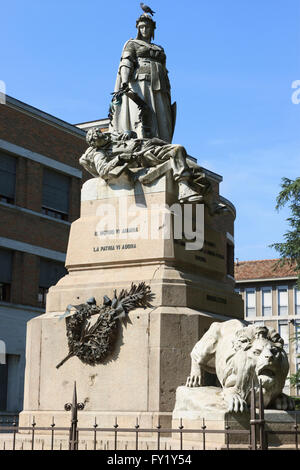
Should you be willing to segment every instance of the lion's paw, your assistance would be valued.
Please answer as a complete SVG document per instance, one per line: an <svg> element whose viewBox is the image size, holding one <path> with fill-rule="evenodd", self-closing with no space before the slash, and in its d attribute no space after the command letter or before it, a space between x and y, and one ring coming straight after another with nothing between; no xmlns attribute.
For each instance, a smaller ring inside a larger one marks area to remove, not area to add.
<svg viewBox="0 0 300 470"><path fill-rule="evenodd" d="M275 408L278 410L294 410L295 408L295 404L294 400L290 397L282 393L282 394L279 395L274 401Z"/></svg>
<svg viewBox="0 0 300 470"><path fill-rule="evenodd" d="M231 390L225 390L227 389L223 390L223 397L226 404L229 412L242 412L246 410L247 410L247 404L245 400L240 396L238 392Z"/></svg>
<svg viewBox="0 0 300 470"><path fill-rule="evenodd" d="M191 375L189 376L188 376L186 384L187 387L200 387L201 383L201 375Z"/></svg>

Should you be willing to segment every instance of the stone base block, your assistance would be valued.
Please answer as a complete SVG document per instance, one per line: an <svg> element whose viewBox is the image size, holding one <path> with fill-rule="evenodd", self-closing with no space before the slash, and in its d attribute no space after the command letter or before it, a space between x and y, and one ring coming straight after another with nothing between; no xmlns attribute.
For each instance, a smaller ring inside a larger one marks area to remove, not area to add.
<svg viewBox="0 0 300 470"><path fill-rule="evenodd" d="M173 413L172 428L177 428L181 425L186 429L190 429L201 430L203 426L206 426L206 431L216 431L213 433L207 432L205 436L206 444L209 447L221 448L227 445L227 439L225 433L222 432L229 426L230 430L234 431L229 437L229 444L234 446L239 445L246 445L250 443L250 414L248 411L241 413L231 413L227 412L222 398L221 388L215 387L204 387L190 388L183 386L177 388L176 395L176 404ZM300 411L291 412L276 410L265 410L265 428L268 442L270 447L274 447L295 444L295 434L280 434L280 432L295 431L295 425L300 419ZM203 443L203 436L196 432L184 434L184 440L189 441L194 444L199 443Z"/></svg>
<svg viewBox="0 0 300 470"><path fill-rule="evenodd" d="M203 442L203 435L196 430L202 430L204 425L207 431L215 431L214 433L206 432L205 439L207 446L222 446L227 444L227 438L225 433L223 432L228 425L236 433L229 435L229 443L234 444L245 444L249 443L249 434L243 431L249 429L250 415L248 412L242 413L228 413L222 399L222 389L217 387L203 387L191 388L183 386L177 388L175 408L173 412L172 428L177 428L181 425L186 429L195 429L194 433L184 433L184 440L202 444ZM242 432L236 434L237 430Z"/></svg>
<svg viewBox="0 0 300 470"><path fill-rule="evenodd" d="M144 421L141 426L149 428L156 427L158 415L164 421L168 415L168 422L160 424L170 427L172 410L174 409L176 384L185 384L190 368L190 359L189 354L202 329L208 328L214 318L204 313L185 308L159 307L155 309L138 310L129 313L130 322L125 326L121 326L113 353L103 364L88 366L75 357L71 358L57 370L56 366L68 353L65 321L60 319L62 312L42 315L29 322L27 337L27 357L24 408L20 416L20 426L31 426L33 415L38 426L50 426L53 415L57 426L69 427L70 423L70 413L64 412L64 405L72 401L74 382L76 380L78 402L83 402L85 407L79 414L79 426L84 427L92 427L96 416L99 426L112 427L115 422L115 417L123 421L118 425L128 427L136 425L136 417L143 416Z"/></svg>
<svg viewBox="0 0 300 470"><path fill-rule="evenodd" d="M291 434L280 434L280 432L295 431L295 426L300 420L300 411L290 412L292 411L269 410L265 410L265 421L266 423L265 428L267 432L267 439L270 446L295 445L296 440L295 435ZM275 432L275 435L270 433ZM299 435L298 440L299 442Z"/></svg>

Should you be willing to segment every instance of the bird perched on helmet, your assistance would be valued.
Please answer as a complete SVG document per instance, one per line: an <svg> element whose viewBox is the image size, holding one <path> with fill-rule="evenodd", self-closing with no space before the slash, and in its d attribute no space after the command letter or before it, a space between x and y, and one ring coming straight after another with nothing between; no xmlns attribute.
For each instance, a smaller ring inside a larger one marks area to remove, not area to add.
<svg viewBox="0 0 300 470"><path fill-rule="evenodd" d="M150 13L153 17L153 15L155 12L148 6L143 3L140 3L140 5L142 9L145 13Z"/></svg>

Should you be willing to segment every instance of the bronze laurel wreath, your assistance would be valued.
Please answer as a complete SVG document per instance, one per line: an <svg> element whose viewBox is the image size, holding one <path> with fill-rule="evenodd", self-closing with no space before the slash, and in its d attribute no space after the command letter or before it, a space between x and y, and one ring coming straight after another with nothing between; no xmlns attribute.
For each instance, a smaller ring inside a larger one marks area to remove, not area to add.
<svg viewBox="0 0 300 470"><path fill-rule="evenodd" d="M84 304L68 307L65 314L69 353L56 367L59 368L71 357L76 356L84 363L92 366L102 363L112 351L117 337L117 322L122 319L125 320L129 312L137 308L144 308L152 307L150 303L154 297L149 286L143 282L138 285L132 284L130 290L122 290L117 298L116 291L112 300L105 296L103 306L97 306L95 301L88 301ZM90 318L95 315L99 315L94 324L91 324ZM69 316L72 307L76 309L75 313Z"/></svg>

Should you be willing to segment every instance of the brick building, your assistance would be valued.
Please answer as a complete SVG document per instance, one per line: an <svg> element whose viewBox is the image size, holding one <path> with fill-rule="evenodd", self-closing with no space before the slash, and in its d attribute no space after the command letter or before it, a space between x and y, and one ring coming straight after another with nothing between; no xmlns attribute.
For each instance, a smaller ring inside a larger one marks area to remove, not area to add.
<svg viewBox="0 0 300 470"><path fill-rule="evenodd" d="M284 340L285 344L285 349L288 355L290 366L290 374L294 373L300 368L300 358L296 357L300 354L300 290L296 288L297 275L293 268L287 265L274 269L275 263L279 260L272 259L270 260L248 261L239 261L235 263L235 269L236 291L243 297L244 305L245 320L258 325L263 325L274 328L278 331ZM300 394L300 389L296 390L290 387L290 382L286 381L286 392L293 394Z"/></svg>
<svg viewBox="0 0 300 470"><path fill-rule="evenodd" d="M44 312L45 296L49 287L57 282L65 273L64 265L70 226L73 221L79 217L80 209L80 190L82 183L86 178L78 162L80 156L86 148L85 131L10 97L6 97L6 104L0 104L0 293L0 345L6 347L6 364L0 365L0 412L15 413L22 409L25 356L26 322L33 317Z"/></svg>

